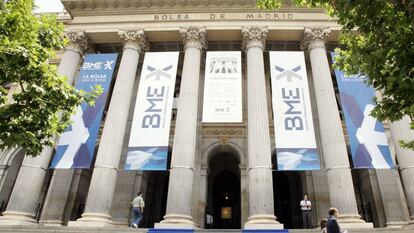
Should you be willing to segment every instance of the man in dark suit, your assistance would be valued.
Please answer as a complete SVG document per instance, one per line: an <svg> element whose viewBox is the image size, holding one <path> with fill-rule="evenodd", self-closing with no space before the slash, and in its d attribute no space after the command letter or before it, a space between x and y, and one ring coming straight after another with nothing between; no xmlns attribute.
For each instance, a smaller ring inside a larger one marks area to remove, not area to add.
<svg viewBox="0 0 414 233"><path fill-rule="evenodd" d="M327 233L341 233L341 231L337 220L338 216L338 210L335 208L330 208L328 212L329 214L328 220L326 228L327 229Z"/></svg>

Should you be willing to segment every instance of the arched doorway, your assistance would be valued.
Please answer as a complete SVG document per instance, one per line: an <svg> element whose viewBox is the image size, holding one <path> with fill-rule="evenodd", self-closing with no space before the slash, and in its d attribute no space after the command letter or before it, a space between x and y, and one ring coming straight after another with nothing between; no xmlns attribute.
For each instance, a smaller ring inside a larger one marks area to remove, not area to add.
<svg viewBox="0 0 414 233"><path fill-rule="evenodd" d="M241 206L240 183L240 173L239 164L240 162L237 157L230 153L226 152L221 152L212 156L208 164L209 165L208 182L208 191L206 212L211 214L213 217L213 223L211 228L216 229L241 229Z"/></svg>

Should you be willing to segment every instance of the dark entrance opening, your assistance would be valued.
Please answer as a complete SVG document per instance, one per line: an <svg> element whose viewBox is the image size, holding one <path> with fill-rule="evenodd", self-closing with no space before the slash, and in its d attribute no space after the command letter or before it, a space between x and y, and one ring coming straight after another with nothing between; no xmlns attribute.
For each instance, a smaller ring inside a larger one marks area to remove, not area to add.
<svg viewBox="0 0 414 233"><path fill-rule="evenodd" d="M280 223L283 223L285 229L295 229L302 228L302 217L300 207L300 202L303 196L303 190L301 178L301 172L297 171L279 171L273 170L272 174L273 178L274 209L274 213ZM274 162L276 157L274 154L272 157L272 162ZM275 162L273 167L275 168Z"/></svg>
<svg viewBox="0 0 414 233"><path fill-rule="evenodd" d="M171 149L168 153L167 164L167 171L144 171L143 175L147 177L146 188L143 192L145 201L145 207L143 217L139 227L146 228L153 228L155 223L160 222L166 214L166 209L168 193L169 176L169 172L171 161Z"/></svg>
<svg viewBox="0 0 414 233"><path fill-rule="evenodd" d="M210 212L213 217L213 223L211 228L216 229L241 229L241 209L240 186L240 178L239 161L235 156L229 153L220 153L213 156L210 160L209 165L208 188L207 208L206 212Z"/></svg>

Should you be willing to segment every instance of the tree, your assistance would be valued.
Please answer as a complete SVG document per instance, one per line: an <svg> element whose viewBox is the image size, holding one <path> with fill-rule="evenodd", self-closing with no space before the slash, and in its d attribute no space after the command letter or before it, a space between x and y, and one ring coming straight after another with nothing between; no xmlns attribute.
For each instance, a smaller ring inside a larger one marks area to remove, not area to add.
<svg viewBox="0 0 414 233"><path fill-rule="evenodd" d="M50 15L43 15L39 16L33 14L34 4L32 0L0 0L0 149L19 147L25 149L27 154L35 156L41 153L43 146L53 146L53 136L62 133L70 123L70 117L75 111L77 106L84 101L93 104L94 97L103 91L98 86L89 93L78 91L67 82L65 77L59 77L55 66L49 64L48 60L54 56L54 51L63 48L66 43L63 34L63 25L57 22L56 16ZM13 101L8 101L7 95L8 91L5 86L13 83L17 84L20 90L12 95Z"/></svg>
<svg viewBox="0 0 414 233"><path fill-rule="evenodd" d="M345 49L336 49L337 54L335 66L349 75L361 74L369 77L366 82L382 93L382 99L375 99L376 106L371 114L381 120L396 121L407 115L414 119L414 0L293 0L295 4L303 6L324 8L330 17L334 17L339 24L343 26L339 40L340 46ZM257 0L257 8L273 10L281 7L281 0ZM414 150L414 141L409 142L400 142L403 146ZM414 129L414 121L411 121L411 128Z"/></svg>

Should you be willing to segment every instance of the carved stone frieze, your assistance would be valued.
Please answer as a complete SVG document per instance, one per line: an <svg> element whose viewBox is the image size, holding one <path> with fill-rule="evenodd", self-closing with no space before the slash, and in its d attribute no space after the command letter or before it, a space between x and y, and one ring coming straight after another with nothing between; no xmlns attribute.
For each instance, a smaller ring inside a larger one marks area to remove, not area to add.
<svg viewBox="0 0 414 233"><path fill-rule="evenodd" d="M184 46L185 44L185 48L190 47L195 47L199 49L207 49L207 48L206 27L188 27L184 28L184 27L180 29L180 34L183 40Z"/></svg>
<svg viewBox="0 0 414 233"><path fill-rule="evenodd" d="M323 46L323 48L325 44L331 31L328 27L317 27L309 28L311 27L306 27L305 26L303 35L302 44L301 42L302 49L306 49L310 50L316 47Z"/></svg>
<svg viewBox="0 0 414 233"><path fill-rule="evenodd" d="M67 47L65 48L68 50L72 50L82 54L87 50L89 42L89 39L85 31L81 30L77 31L67 31L65 32L66 36L69 41L69 43Z"/></svg>
<svg viewBox="0 0 414 233"><path fill-rule="evenodd" d="M221 128L216 127L212 128L204 128L203 131L203 136L206 137L217 137L224 140L227 139L236 137L240 138L241 137L245 137L245 129L240 127L230 128Z"/></svg>
<svg viewBox="0 0 414 233"><path fill-rule="evenodd" d="M246 50L251 47L255 46L259 46L263 49L265 45L265 41L268 33L268 28L264 26L243 26L242 29L242 46L244 50Z"/></svg>
<svg viewBox="0 0 414 233"><path fill-rule="evenodd" d="M135 49L139 51L148 51L149 49L149 43L146 35L145 34L143 29L139 28L135 28L133 29L121 29L118 31L118 35L123 39L124 43L124 49L129 48Z"/></svg>

